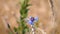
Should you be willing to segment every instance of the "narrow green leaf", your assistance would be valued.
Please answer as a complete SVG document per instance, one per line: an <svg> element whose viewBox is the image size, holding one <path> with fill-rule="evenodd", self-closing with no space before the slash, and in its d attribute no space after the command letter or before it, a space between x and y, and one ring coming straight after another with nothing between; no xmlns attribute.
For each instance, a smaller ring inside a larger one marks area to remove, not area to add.
<svg viewBox="0 0 60 34"><path fill-rule="evenodd" d="M17 32L17 28L15 27L14 26L14 31Z"/></svg>

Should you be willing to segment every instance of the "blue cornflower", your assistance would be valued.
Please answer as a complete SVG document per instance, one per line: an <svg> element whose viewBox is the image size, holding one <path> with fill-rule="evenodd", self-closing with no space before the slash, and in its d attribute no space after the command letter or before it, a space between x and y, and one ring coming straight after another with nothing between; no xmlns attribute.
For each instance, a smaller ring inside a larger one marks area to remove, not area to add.
<svg viewBox="0 0 60 34"><path fill-rule="evenodd" d="M34 23L38 21L38 17L33 17L31 16L28 21L28 22L30 25L34 25Z"/></svg>

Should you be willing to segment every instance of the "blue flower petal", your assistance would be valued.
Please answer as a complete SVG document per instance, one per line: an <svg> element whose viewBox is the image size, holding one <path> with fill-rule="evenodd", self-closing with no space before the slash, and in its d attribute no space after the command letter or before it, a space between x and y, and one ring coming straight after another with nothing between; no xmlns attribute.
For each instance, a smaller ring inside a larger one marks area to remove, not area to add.
<svg viewBox="0 0 60 34"><path fill-rule="evenodd" d="M34 23L34 21L33 23L30 19L28 23L31 25L35 24Z"/></svg>
<svg viewBox="0 0 60 34"><path fill-rule="evenodd" d="M38 21L38 17L33 18L35 19L34 22L37 22Z"/></svg>

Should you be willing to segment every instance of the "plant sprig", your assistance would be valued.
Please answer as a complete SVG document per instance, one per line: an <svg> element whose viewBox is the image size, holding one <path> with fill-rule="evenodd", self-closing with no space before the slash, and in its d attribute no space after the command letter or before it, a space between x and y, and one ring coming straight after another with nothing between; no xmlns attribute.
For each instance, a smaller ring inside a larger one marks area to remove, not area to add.
<svg viewBox="0 0 60 34"><path fill-rule="evenodd" d="M18 22L18 26L19 24L18 28L14 28L15 32L17 32L18 34L22 34L20 33L24 34L29 31L29 29L24 19L26 18L28 14L28 10L30 9L26 8L29 6L28 2L30 1L28 0L24 0L21 5L20 14L21 15L20 18L20 22Z"/></svg>

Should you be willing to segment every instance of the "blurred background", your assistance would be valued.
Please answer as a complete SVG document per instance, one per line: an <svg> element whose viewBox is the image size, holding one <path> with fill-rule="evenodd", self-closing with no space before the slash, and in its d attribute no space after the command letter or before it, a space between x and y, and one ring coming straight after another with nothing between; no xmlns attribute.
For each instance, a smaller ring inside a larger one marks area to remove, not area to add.
<svg viewBox="0 0 60 34"><path fill-rule="evenodd" d="M52 0L52 2L49 0L30 0L29 3L30 4L32 4L32 6L29 6L28 18L30 16L35 16L33 17L38 16L39 17L38 28L35 30L37 30L36 33L39 34L39 33L42 34L39 29L45 30L43 31L47 33L45 34L60 34L60 0ZM20 12L20 0L0 0L0 34L8 34L10 31L8 27L7 28L7 23L10 25L11 29L12 31L13 29L13 28L18 26L17 21L16 23L17 18L18 20L20 16L19 10ZM29 27L30 27L30 26L29 25ZM37 31L38 31L38 32L37 33Z"/></svg>

